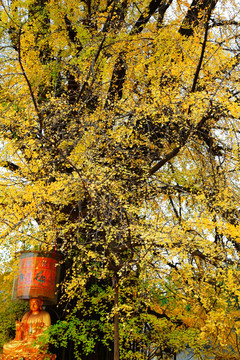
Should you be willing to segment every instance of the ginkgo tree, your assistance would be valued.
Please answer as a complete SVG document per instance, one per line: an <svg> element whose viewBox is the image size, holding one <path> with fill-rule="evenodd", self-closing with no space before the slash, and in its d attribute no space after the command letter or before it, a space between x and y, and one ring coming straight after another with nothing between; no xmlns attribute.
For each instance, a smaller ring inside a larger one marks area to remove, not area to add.
<svg viewBox="0 0 240 360"><path fill-rule="evenodd" d="M197 0L192 1L152 0L131 1L127 0L64 1L46 0L1 0L0 103L1 168L0 195L1 246L12 255L22 249L59 250L64 255L66 271L61 287L60 321L51 327L48 341L69 348L63 359L169 359L188 347L194 350L195 354L208 357L239 359L239 204L239 17L237 1Z"/></svg>

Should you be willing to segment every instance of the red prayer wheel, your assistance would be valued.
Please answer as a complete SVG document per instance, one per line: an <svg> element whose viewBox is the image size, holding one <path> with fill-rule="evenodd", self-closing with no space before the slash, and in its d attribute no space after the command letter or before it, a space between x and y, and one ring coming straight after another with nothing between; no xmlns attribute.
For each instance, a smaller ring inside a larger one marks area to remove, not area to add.
<svg viewBox="0 0 240 360"><path fill-rule="evenodd" d="M57 283L59 282L60 272L60 267L58 264L60 258L58 254L38 251L34 251L30 252L22 252L20 255L19 272L16 285L15 292L15 297L22 300L28 300L32 298L40 298L46 303L54 304L57 303Z"/></svg>

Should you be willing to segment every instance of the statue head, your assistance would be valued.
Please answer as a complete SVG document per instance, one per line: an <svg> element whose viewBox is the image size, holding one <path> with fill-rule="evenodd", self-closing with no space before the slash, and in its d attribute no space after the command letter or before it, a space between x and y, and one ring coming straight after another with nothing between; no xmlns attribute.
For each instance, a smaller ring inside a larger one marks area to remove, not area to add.
<svg viewBox="0 0 240 360"><path fill-rule="evenodd" d="M31 300L30 298L30 308L31 312L36 313L41 312L39 311L43 311L42 310L43 301L40 299L36 298L32 298Z"/></svg>

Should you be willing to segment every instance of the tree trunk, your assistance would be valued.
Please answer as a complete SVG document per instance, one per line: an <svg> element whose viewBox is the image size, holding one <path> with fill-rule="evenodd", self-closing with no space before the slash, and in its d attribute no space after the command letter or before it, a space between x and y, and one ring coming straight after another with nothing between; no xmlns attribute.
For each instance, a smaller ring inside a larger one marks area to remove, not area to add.
<svg viewBox="0 0 240 360"><path fill-rule="evenodd" d="M119 316L117 307L118 307L119 290L118 287L118 280L117 276L115 276L114 281L114 288L115 292L114 303L115 312L114 319L114 360L119 360Z"/></svg>

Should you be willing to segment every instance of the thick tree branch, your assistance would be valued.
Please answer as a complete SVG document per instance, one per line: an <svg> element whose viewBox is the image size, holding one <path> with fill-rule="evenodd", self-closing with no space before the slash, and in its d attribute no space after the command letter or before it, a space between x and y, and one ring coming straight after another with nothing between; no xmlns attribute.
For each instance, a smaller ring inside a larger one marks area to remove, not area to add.
<svg viewBox="0 0 240 360"><path fill-rule="evenodd" d="M204 54L206 49L207 41L208 32L208 28L209 18L206 25L202 47L201 53L198 64L195 75L193 81L191 92L194 92L196 88L197 83L200 71L202 66ZM209 16L210 18L210 15Z"/></svg>
<svg viewBox="0 0 240 360"><path fill-rule="evenodd" d="M187 131L186 132L182 140L180 145L177 146L171 151L163 158L159 161L151 168L149 172L149 176L153 175L156 172L162 167L169 161L175 157L179 152L186 144L191 134L196 134L206 142L206 144L212 145L211 146L210 151L214 151L214 155L218 155L221 154L221 150L224 150L217 144L213 143L213 139L210 135L209 132L211 131L206 132L205 126L208 120L214 118L212 112L211 103L210 103L207 115L203 116L196 126L196 127ZM191 112L190 108L188 112ZM196 78L196 73L195 76Z"/></svg>
<svg viewBox="0 0 240 360"><path fill-rule="evenodd" d="M214 9L218 1L219 0L193 0L191 5L185 17L179 30L180 34L188 37L194 34L194 28L196 28L202 21L205 25L207 21L208 23L209 17Z"/></svg>
<svg viewBox="0 0 240 360"><path fill-rule="evenodd" d="M38 107L38 106L31 84L27 75L24 68L22 60L21 51L21 36L22 30L20 27L18 37L18 61L24 77L28 87L33 104L39 120L40 129L39 130L39 134L42 135L43 127L43 118L41 112Z"/></svg>
<svg viewBox="0 0 240 360"><path fill-rule="evenodd" d="M155 165L150 169L149 174L151 176L156 172L169 161L177 155L182 147L183 146L178 146L176 147L162 159Z"/></svg>
<svg viewBox="0 0 240 360"><path fill-rule="evenodd" d="M123 86L125 79L126 71L126 67L124 57L125 57L123 52L121 53L120 53L118 58L116 61L113 72L109 88L105 106L110 106L114 104L114 101L116 97L119 99L122 97L123 90Z"/></svg>
<svg viewBox="0 0 240 360"><path fill-rule="evenodd" d="M208 18L206 24L206 25L203 42L202 46L201 53L198 64L194 78L191 90L191 92L193 92L195 91L197 82L202 65L203 60L206 47L208 34L209 24L210 15L209 13Z"/></svg>
<svg viewBox="0 0 240 360"><path fill-rule="evenodd" d="M123 86L125 79L126 73L125 54L123 50L119 55L118 59L116 61L113 71L111 80L105 105L106 107L110 106L114 104L116 98L121 99L123 91ZM173 0L166 1L160 0L152 0L147 8L134 25L131 31L130 30L130 35L140 34L144 28L144 27L148 22L153 14L158 10L162 19L163 19L165 13Z"/></svg>
<svg viewBox="0 0 240 360"><path fill-rule="evenodd" d="M88 81L90 77L94 70L94 68L96 61L97 61L102 49L104 43L106 38L106 34L105 34L99 46L97 51L96 51L94 59L93 59L87 75L85 80L81 88L77 98L76 101L79 102L81 98L84 93L84 92L88 85Z"/></svg>
<svg viewBox="0 0 240 360"><path fill-rule="evenodd" d="M11 171L17 171L19 168L19 166L9 161L0 161L0 167L3 167Z"/></svg>
<svg viewBox="0 0 240 360"><path fill-rule="evenodd" d="M147 307L147 310L148 314L154 315L155 316L159 319L165 318L166 319L174 324L178 326L184 325L183 321L179 319L171 319L167 314L163 312L164 313L160 313L156 311L152 308L151 307Z"/></svg>
<svg viewBox="0 0 240 360"><path fill-rule="evenodd" d="M72 23L71 22L68 18L66 14L64 18L64 19L66 26L66 27L70 41L76 45L76 49L78 53L83 49L82 45L79 39L78 40L77 32L73 27Z"/></svg>
<svg viewBox="0 0 240 360"><path fill-rule="evenodd" d="M139 34L144 28L144 27L148 22L153 14L158 10L160 15L161 19L163 19L165 13L168 8L172 2L172 0L168 1L160 0L152 0L149 5L147 9L141 15L137 21L134 25L132 31L131 29L130 35L137 34Z"/></svg>

